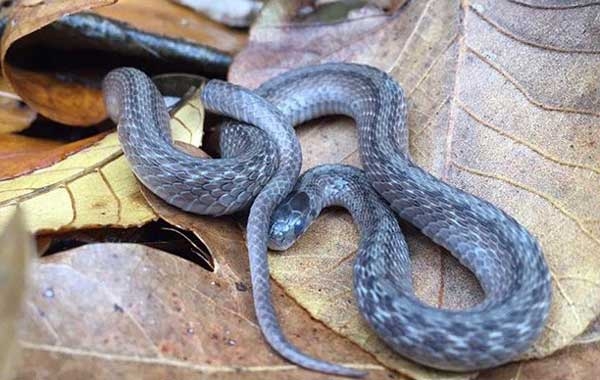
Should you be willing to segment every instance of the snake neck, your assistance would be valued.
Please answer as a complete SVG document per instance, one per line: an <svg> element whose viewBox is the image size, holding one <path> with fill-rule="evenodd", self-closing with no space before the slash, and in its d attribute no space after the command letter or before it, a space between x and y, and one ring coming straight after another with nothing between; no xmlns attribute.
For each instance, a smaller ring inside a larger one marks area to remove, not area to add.
<svg viewBox="0 0 600 380"><path fill-rule="evenodd" d="M302 193L308 200L309 207L304 209L306 227L312 223L324 208L335 206L341 207L349 211L359 231L360 239L356 263L354 267L356 288L367 289L375 284L386 289L381 292L391 296L400 292L407 296L412 296L412 282L410 258L403 234L393 213L387 206L384 201L371 187L363 171L355 167L346 165L321 165L308 170L299 180L289 197L290 203ZM363 294L358 293L359 305L365 298Z"/></svg>
<svg viewBox="0 0 600 380"><path fill-rule="evenodd" d="M382 202L369 185L362 171L355 167L344 165L322 165L313 168L300 178L291 196L300 193L305 193L309 199L311 222L320 214L323 209L334 206L342 207L349 211L358 227L361 235L369 235L373 229L377 228L378 222L387 212L387 208L380 206L377 201ZM370 208L370 212L363 211Z"/></svg>

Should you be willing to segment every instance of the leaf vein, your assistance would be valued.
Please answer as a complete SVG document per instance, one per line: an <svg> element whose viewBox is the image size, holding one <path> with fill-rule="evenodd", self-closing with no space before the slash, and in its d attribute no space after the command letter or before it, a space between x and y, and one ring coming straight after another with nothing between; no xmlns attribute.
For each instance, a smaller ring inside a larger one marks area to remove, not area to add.
<svg viewBox="0 0 600 380"><path fill-rule="evenodd" d="M596 55L600 53L599 51L586 49L578 49L570 48L572 49L563 48L555 46L548 45L544 45L534 42L525 39L514 34L509 30L504 27L486 16L480 12L471 4L469 7L472 12L478 17L500 33L504 35L513 40L523 44L543 50L562 53L576 53L581 54Z"/></svg>
<svg viewBox="0 0 600 380"><path fill-rule="evenodd" d="M539 155L548 160L564 166L592 171L597 174L600 174L600 168L596 168L588 165L564 161L546 152L539 147L523 139L513 135L503 130L482 118L478 115L462 101L458 100L456 103L460 109L461 109L474 120L486 128L490 129L516 143L527 147Z"/></svg>
<svg viewBox="0 0 600 380"><path fill-rule="evenodd" d="M485 172L464 166L454 161L453 160L452 165L471 174L492 179L498 180L535 195L546 201L567 218L576 224L580 231L598 245L600 245L600 240L590 231L585 227L580 219L555 199L535 189L531 188L512 179L499 175Z"/></svg>
<svg viewBox="0 0 600 380"><path fill-rule="evenodd" d="M491 61L480 52L465 44L468 51L472 53L483 62L496 71L515 87L530 103L544 110L564 113L579 114L583 115L600 116L600 113L586 110L580 110L568 108L549 105L536 100L517 80L506 71Z"/></svg>
<svg viewBox="0 0 600 380"><path fill-rule="evenodd" d="M272 372L296 370L300 367L291 364L281 365L247 366L221 366L201 364L193 364L185 361L160 357L144 357L132 355L125 355L106 353L96 351L84 350L61 346L55 346L20 340L20 343L23 348L31 350L36 350L80 357L87 357L115 362L120 362L140 364L160 365L190 370L202 373L232 373L247 372L251 373L262 372ZM369 364L355 364L351 363L345 365L352 368L370 370L385 370L385 368L379 365Z"/></svg>

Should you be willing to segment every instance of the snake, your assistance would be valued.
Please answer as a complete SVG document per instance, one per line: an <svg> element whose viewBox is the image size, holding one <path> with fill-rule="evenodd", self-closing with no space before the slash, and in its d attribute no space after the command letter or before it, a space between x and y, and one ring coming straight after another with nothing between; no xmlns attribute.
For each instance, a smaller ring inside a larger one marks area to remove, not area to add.
<svg viewBox="0 0 600 380"><path fill-rule="evenodd" d="M247 228L247 242L255 310L261 331L273 349L291 362L308 369L339 375L359 377L363 372L309 356L292 345L282 332L271 299L266 247L285 249L302 235L324 206L339 205L349 209L362 234L354 267L354 288L361 315L383 341L402 356L430 367L454 371L471 371L497 366L515 359L532 345L541 333L548 317L552 295L550 273L539 243L529 231L508 214L492 204L436 178L414 163L408 150L407 105L401 86L385 72L367 65L347 63L327 63L290 70L269 80L253 91L217 80L208 80L200 95L206 108L250 125L231 122L222 127L220 144L222 159L201 159L180 151L173 146L169 132L169 116L159 92L142 72L131 68L112 70L103 81L104 100L108 114L117 123L119 140L134 173L145 186L169 203L198 214L223 215L250 207ZM416 297L412 288L408 250L394 215L409 222L437 244L445 248L476 276L485 294L483 302L467 310L447 310L425 304ZM347 115L357 124L359 152L364 171L347 167L319 167L305 174L294 188L300 169L301 151L292 127L314 118L334 114Z"/></svg>

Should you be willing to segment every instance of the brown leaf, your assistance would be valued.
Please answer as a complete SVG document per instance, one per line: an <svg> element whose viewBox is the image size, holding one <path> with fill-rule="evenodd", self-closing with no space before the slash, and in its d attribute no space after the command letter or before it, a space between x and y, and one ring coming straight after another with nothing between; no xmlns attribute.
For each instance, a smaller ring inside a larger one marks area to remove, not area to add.
<svg viewBox="0 0 600 380"><path fill-rule="evenodd" d="M0 173L14 173L17 169L31 169L27 165L26 159L37 165L27 174L0 181L0 227L6 222L18 203L23 210L30 230L37 233L62 231L103 226L127 227L140 226L157 218L140 195L138 184L122 152L115 132L106 135L95 137L23 157L6 157L5 164L0 167ZM197 96L192 96L184 106L177 108L171 119L172 135L175 140L197 146L201 144L204 113ZM45 167L41 166L43 157L45 164L52 164ZM24 168L19 166L21 160L25 164ZM52 161L67 156L61 161ZM29 143L30 138L22 138Z"/></svg>
<svg viewBox="0 0 600 380"><path fill-rule="evenodd" d="M236 27L246 27L250 25L262 7L262 1L258 0L230 0L226 2L217 2L209 0L170 0L172 1L191 8L198 12L205 14L210 18L220 23Z"/></svg>
<svg viewBox="0 0 600 380"><path fill-rule="evenodd" d="M18 203L26 214L27 226L33 233L50 232L105 225L124 226L122 227L141 225L155 218L139 194L137 183L123 156L115 133L111 133L95 143L48 167L37 170L25 175L0 182L0 225L3 225Z"/></svg>
<svg viewBox="0 0 600 380"><path fill-rule="evenodd" d="M600 342L600 317L598 317L589 324L587 329L573 340L570 345L581 345L595 343Z"/></svg>
<svg viewBox="0 0 600 380"><path fill-rule="evenodd" d="M61 80L55 76L24 69L5 63L3 67L7 76L19 94L33 108L50 119L72 126L97 124L106 118L106 113L101 92L98 88L91 88L87 85Z"/></svg>
<svg viewBox="0 0 600 380"><path fill-rule="evenodd" d="M570 346L548 357L539 360L527 361L515 363L498 368L482 372L476 379L483 380L535 380L539 379L550 380L579 379L577 380L596 380L598 377L598 359L600 356L600 343Z"/></svg>
<svg viewBox="0 0 600 380"><path fill-rule="evenodd" d="M163 0L121 0L113 6L96 9L95 13L111 18L129 23L144 31L166 35L178 38L183 38L190 41L215 47L222 51L233 54L239 52L247 43L247 33L240 30L231 29L187 9Z"/></svg>
<svg viewBox="0 0 600 380"><path fill-rule="evenodd" d="M25 323L20 335L25 359L18 378L31 379L43 376L66 378L137 378L141 374L147 379L213 378L224 379L286 378L293 379L306 378L307 372L287 363L272 352L263 340L253 312L246 258L241 232L234 226L222 221L220 230L210 229L215 235L208 235L207 241L220 259L214 272L209 272L192 263L166 253L138 245L126 244L95 244L42 258L33 272L34 286L27 304ZM293 303L280 289L276 288L276 299L287 331L306 348L328 357L350 363L371 371L373 380L388 378L388 373L348 341L333 334ZM310 378L328 378L310 373ZM205 223L195 218L194 224ZM327 347L335 347L333 354Z"/></svg>
<svg viewBox="0 0 600 380"><path fill-rule="evenodd" d="M355 18L338 24L294 24L294 16L301 2L271 1L251 31L250 45L238 55L230 71L230 80L251 87L289 68L326 61L348 61L371 64L390 73L402 84L408 97L411 153L416 162L441 179L493 202L514 216L540 239L554 278L554 300L547 328L527 356L543 357L570 343L595 317L600 307L600 273L592 269L600 265L600 231L597 216L600 212L600 197L597 188L600 172L600 135L596 132L598 95L596 90L600 67L597 61L598 33L592 24L597 14L596 7L586 6L557 9L510 1L476 1L470 2L410 1L389 14ZM384 347L355 315L339 320L351 287L351 255L356 246L356 232L348 217L340 217L338 213L327 213L290 254L272 256L273 277L314 316L370 351L385 365L416 377L429 377ZM446 307L463 307L476 303L482 296L478 284L456 262L420 234L409 233L408 240L416 262L413 275L419 297L434 305ZM304 169L321 162L342 162L359 164L355 131L347 120L330 119L299 130L305 161Z"/></svg>
<svg viewBox="0 0 600 380"><path fill-rule="evenodd" d="M37 169L44 168L49 166L64 159L68 156L85 148L96 142L105 136L105 134L101 134L67 144L63 144L57 141L30 137L13 134L0 134L0 157L3 163L0 167L0 180L5 180L29 173Z"/></svg>
<svg viewBox="0 0 600 380"><path fill-rule="evenodd" d="M6 29L3 33L0 54L0 59L4 76L23 100L34 107L37 111L54 120L58 120L71 125L88 125L98 123L106 117L99 91L80 84L63 82L54 77L37 73L32 71L19 69L8 64L5 58L12 44L32 32L38 30L65 15L113 3L117 0L55 0L29 5L25 3L17 3L8 19Z"/></svg>
<svg viewBox="0 0 600 380"><path fill-rule="evenodd" d="M16 362L16 333L17 323L22 311L22 304L25 292L28 262L35 256L35 247L33 239L29 233L25 230L21 212L17 211L12 217L0 237L0 302L1 306L0 311L0 379L10 379Z"/></svg>
<svg viewBox="0 0 600 380"><path fill-rule="evenodd" d="M28 34L45 26L64 15L74 13L109 4L115 3L118 0L50 0L52 1L39 2L33 5L28 4L25 2L20 2L12 9L6 29L2 36L2 47L0 57L3 63L4 61L6 52L14 42Z"/></svg>
<svg viewBox="0 0 600 380"><path fill-rule="evenodd" d="M27 128L36 119L36 112L27 106L14 91L8 82L4 78L0 78L0 134L3 133L19 132Z"/></svg>
<svg viewBox="0 0 600 380"><path fill-rule="evenodd" d="M100 87L100 79L112 68L119 66L136 66L153 73L169 70L204 70L206 74L223 75L230 60L229 54L205 50L196 43L212 46L225 51L238 51L247 38L245 32L230 30L188 10L163 1L122 1L117 6L101 8L98 13L117 21L110 21L92 14L61 17L114 3L116 0L74 1L55 0L30 6L20 2L9 16L0 54L4 75L21 98L34 109L52 120L75 126L86 126L99 123L106 118ZM209 65L199 62L207 55L212 57L214 64ZM117 23L119 19L129 24ZM150 35L141 31L155 33ZM49 26L38 33L44 26Z"/></svg>

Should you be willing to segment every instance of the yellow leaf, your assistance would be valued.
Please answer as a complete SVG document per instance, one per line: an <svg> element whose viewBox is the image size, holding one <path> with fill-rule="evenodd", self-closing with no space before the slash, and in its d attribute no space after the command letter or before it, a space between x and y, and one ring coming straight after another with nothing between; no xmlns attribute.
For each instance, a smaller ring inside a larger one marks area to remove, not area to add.
<svg viewBox="0 0 600 380"><path fill-rule="evenodd" d="M4 225L13 213L18 204L24 212L28 229L34 233L58 231L105 226L128 227L139 226L157 218L153 211L149 208L140 193L138 184L120 148L116 133L112 133L95 143L48 167L34 171L25 175L0 182L0 226ZM204 114L197 95L193 97L172 115L171 123L173 139L198 146L202 139L202 125Z"/></svg>

